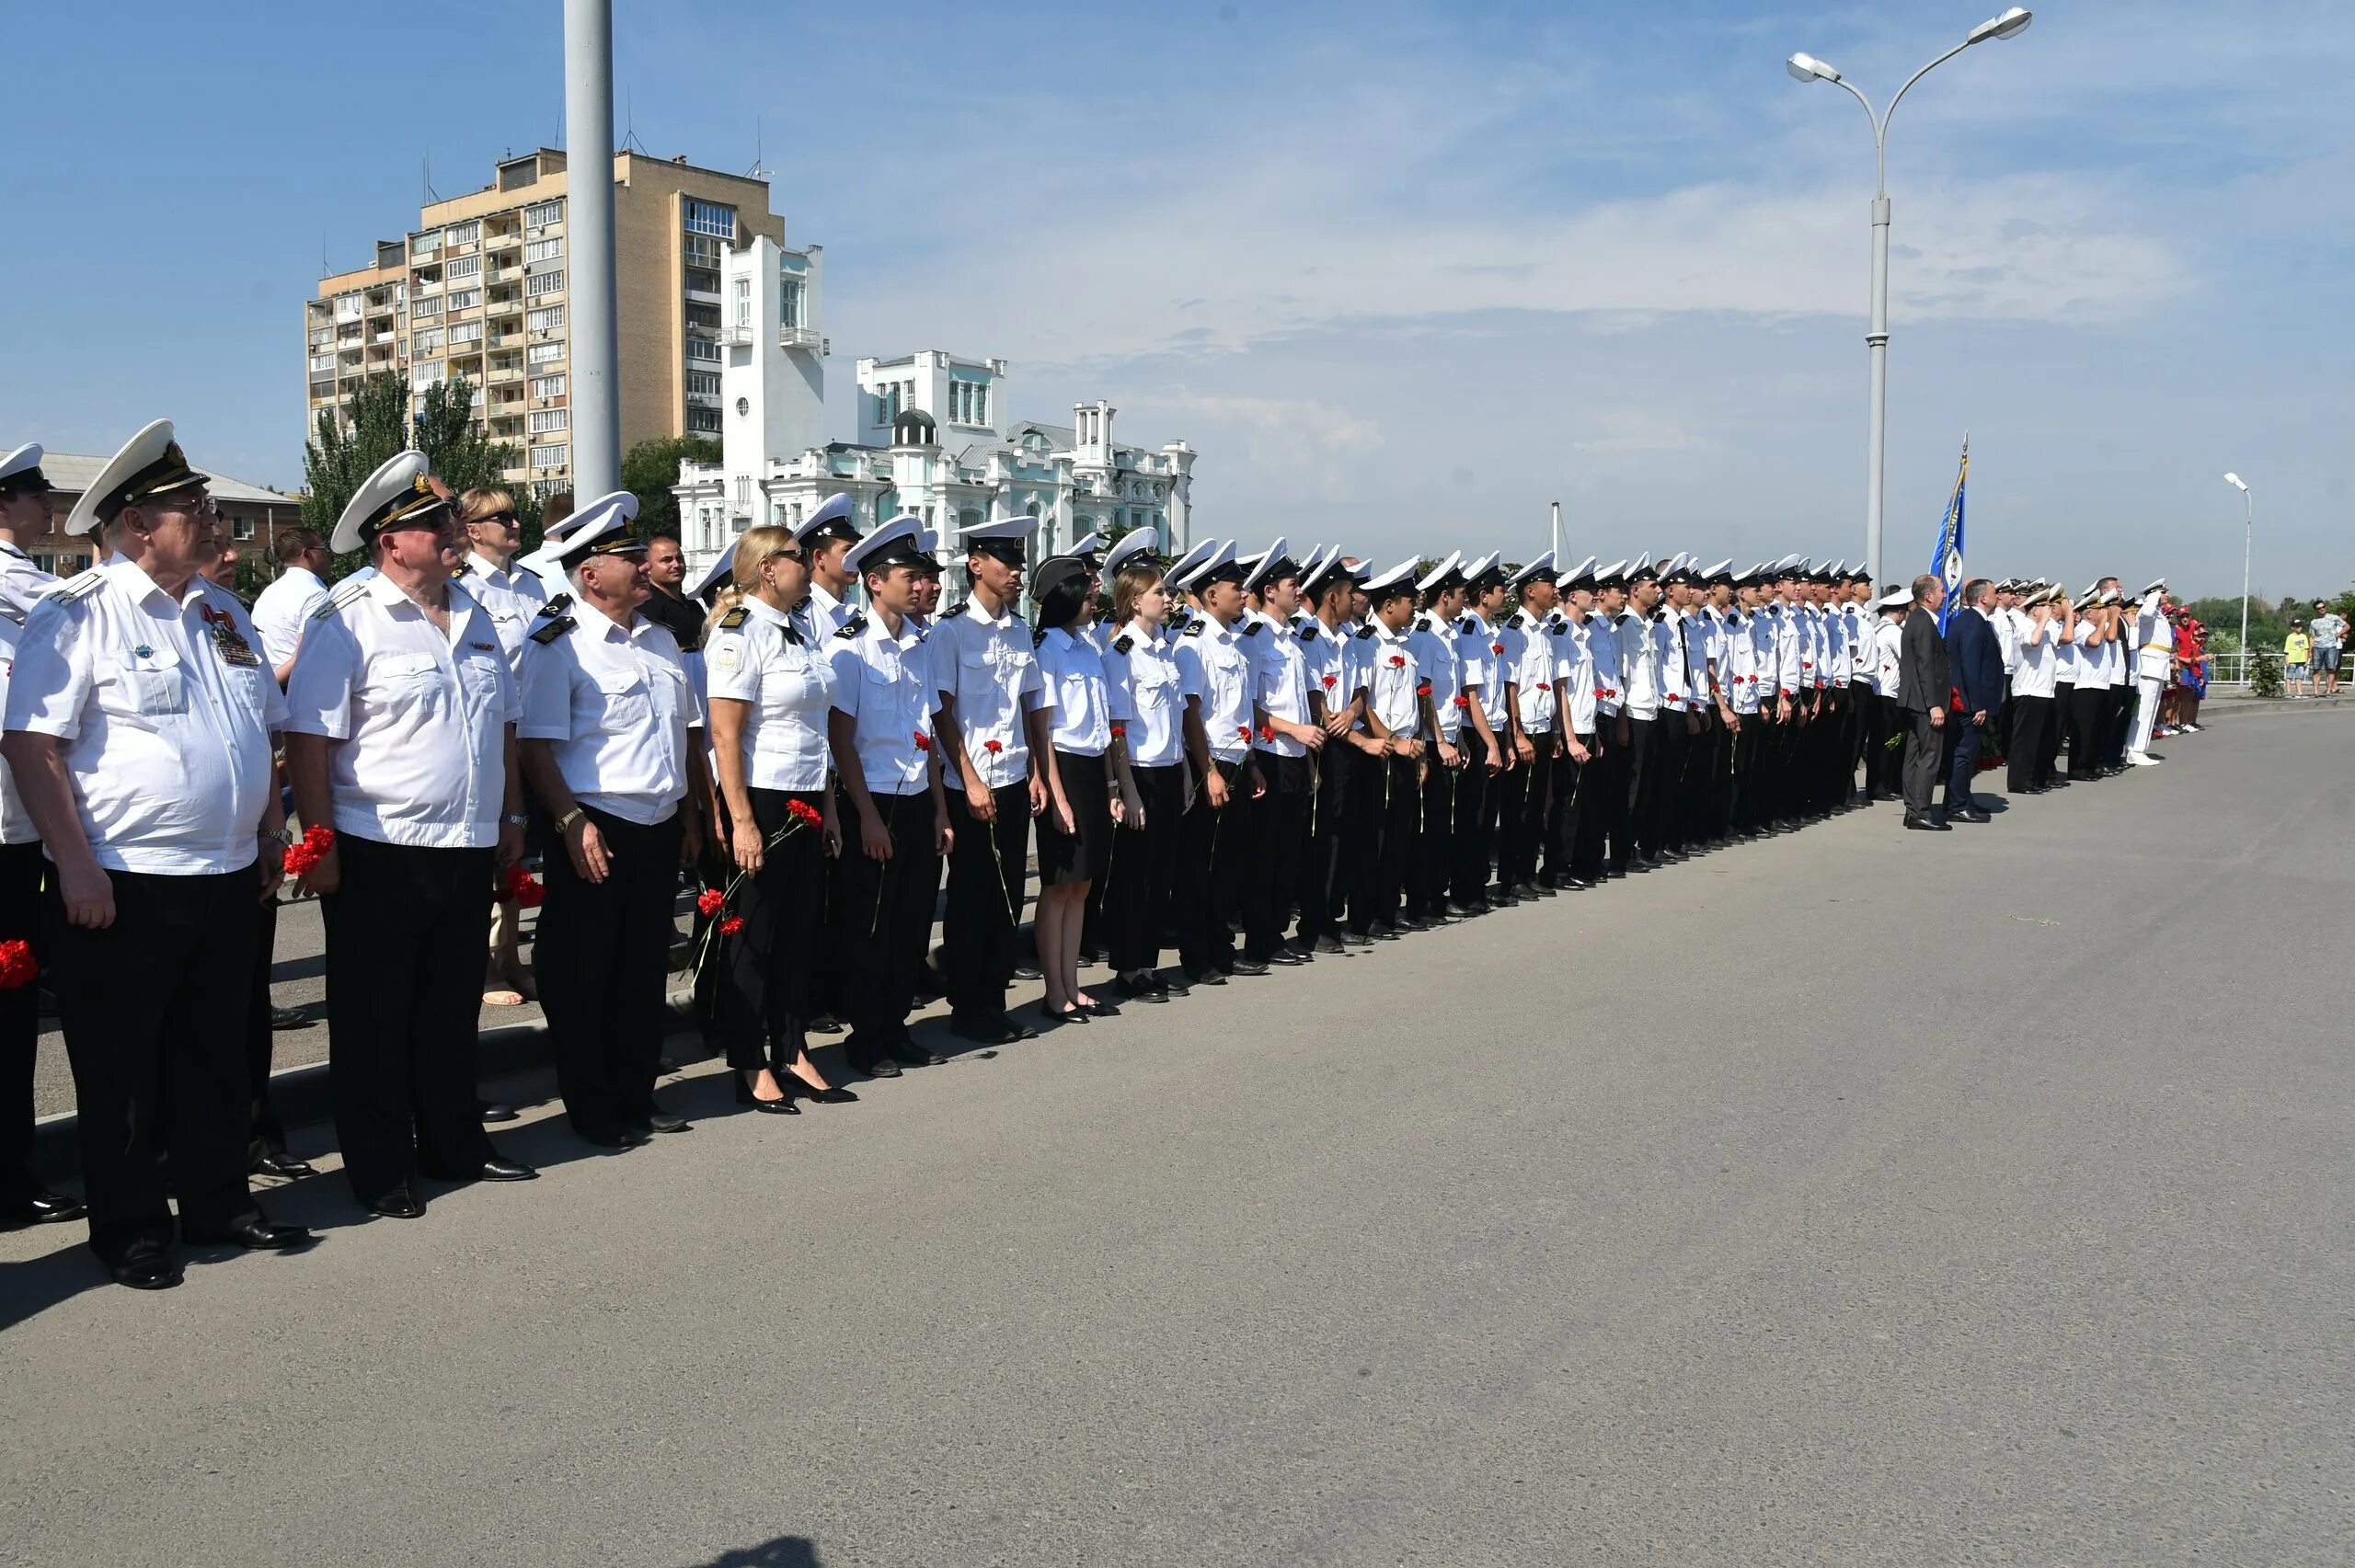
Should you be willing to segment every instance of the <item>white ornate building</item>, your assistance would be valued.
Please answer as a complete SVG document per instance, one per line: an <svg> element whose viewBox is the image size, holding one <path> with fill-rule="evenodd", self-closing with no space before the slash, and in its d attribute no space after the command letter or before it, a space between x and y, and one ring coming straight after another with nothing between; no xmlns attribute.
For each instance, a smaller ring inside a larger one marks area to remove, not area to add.
<svg viewBox="0 0 2355 1568"><path fill-rule="evenodd" d="M1112 436L1115 408L1103 402L1078 405L1069 426L1003 419L1005 361L967 360L936 350L859 363L859 441L825 441L818 250L788 252L763 236L726 258L722 380L722 460L715 466L683 462L675 489L691 576L755 521L796 522L836 491L856 498L862 528L909 511L947 533L998 512L1027 512L1046 521L1034 557L1063 549L1089 532L1155 528L1166 553L1190 545L1189 485L1196 452L1181 440L1155 450L1117 444Z"/></svg>

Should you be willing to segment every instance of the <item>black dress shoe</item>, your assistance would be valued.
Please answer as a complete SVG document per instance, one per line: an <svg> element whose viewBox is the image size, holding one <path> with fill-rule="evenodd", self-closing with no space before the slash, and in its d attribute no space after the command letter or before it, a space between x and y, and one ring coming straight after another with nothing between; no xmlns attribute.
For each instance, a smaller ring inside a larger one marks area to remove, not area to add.
<svg viewBox="0 0 2355 1568"><path fill-rule="evenodd" d="M1114 982L1125 995L1135 1001L1155 1003L1168 1001L1168 989L1156 976L1147 971L1116 974Z"/></svg>
<svg viewBox="0 0 2355 1568"><path fill-rule="evenodd" d="M683 1117L657 1107L650 1107L641 1122L645 1130L656 1134L671 1134L692 1130L692 1125Z"/></svg>
<svg viewBox="0 0 2355 1568"><path fill-rule="evenodd" d="M1241 955L1230 962L1230 968L1235 975L1246 977L1258 977L1269 974L1270 965L1266 961Z"/></svg>
<svg viewBox="0 0 2355 1568"><path fill-rule="evenodd" d="M1902 824L1905 829L1911 830L1925 830L1945 831L1951 830L1950 825L1945 821L1921 817L1908 817Z"/></svg>
<svg viewBox="0 0 2355 1568"><path fill-rule="evenodd" d="M805 1027L808 1033L830 1035L843 1033L846 1027L841 1021L830 1013L821 1013L810 1019Z"/></svg>
<svg viewBox="0 0 2355 1568"><path fill-rule="evenodd" d="M888 1057L863 1059L856 1057L847 1059L853 1070L871 1078L879 1079L890 1079L902 1076L902 1070L896 1062Z"/></svg>
<svg viewBox="0 0 2355 1568"><path fill-rule="evenodd" d="M1280 947L1269 955L1268 962L1272 966L1292 967L1302 967L1313 961L1310 956L1298 953L1287 948Z"/></svg>
<svg viewBox="0 0 2355 1568"><path fill-rule="evenodd" d="M617 1150L638 1148L649 1141L649 1137L632 1128L611 1127L607 1128L575 1128L576 1135L585 1141L596 1147Z"/></svg>
<svg viewBox="0 0 2355 1568"><path fill-rule="evenodd" d="M1372 940L1378 942L1393 942L1401 940L1399 933L1387 923L1378 922L1369 928L1368 934Z"/></svg>
<svg viewBox="0 0 2355 1568"><path fill-rule="evenodd" d="M1001 1043L1011 1043L1038 1037L1036 1031L1009 1013L1002 1012L998 1016L998 1024L1003 1032ZM936 1064L940 1059L928 1059Z"/></svg>
<svg viewBox="0 0 2355 1568"><path fill-rule="evenodd" d="M658 1056L656 1064L658 1074L662 1075L675 1074L678 1070L677 1063L666 1055Z"/></svg>
<svg viewBox="0 0 2355 1568"><path fill-rule="evenodd" d="M270 1009L270 1026L274 1031L291 1030L308 1026L310 1020L301 1009L272 1005Z"/></svg>
<svg viewBox="0 0 2355 1568"><path fill-rule="evenodd" d="M183 1239L190 1244L234 1244L251 1250L291 1251L310 1246L316 1239L306 1227L277 1224L258 1216L215 1230L182 1227Z"/></svg>
<svg viewBox="0 0 2355 1568"><path fill-rule="evenodd" d="M1035 962L1026 960L1017 964L1013 971L1013 978L1020 980L1032 981L1042 979L1042 972Z"/></svg>
<svg viewBox="0 0 2355 1568"><path fill-rule="evenodd" d="M382 1217L407 1219L420 1218L425 1212L424 1207L404 1185L373 1199L365 1200L363 1206L369 1212Z"/></svg>
<svg viewBox="0 0 2355 1568"><path fill-rule="evenodd" d="M1402 933L1420 933L1430 929L1430 921L1419 915L1402 914L1396 923L1396 929Z"/></svg>
<svg viewBox="0 0 2355 1568"><path fill-rule="evenodd" d="M836 1085L821 1089L811 1086L796 1075L787 1072L777 1080L788 1095L808 1100L814 1104L854 1104L859 1097L850 1090Z"/></svg>
<svg viewBox="0 0 2355 1568"><path fill-rule="evenodd" d="M40 1190L29 1197L0 1204L0 1221L17 1226L66 1222L83 1218L86 1211L83 1203L47 1190Z"/></svg>
<svg viewBox="0 0 2355 1568"><path fill-rule="evenodd" d="M1591 890L1596 885L1595 880L1583 876L1574 876L1566 879L1563 885L1566 890L1576 891Z"/></svg>
<svg viewBox="0 0 2355 1568"><path fill-rule="evenodd" d="M1470 919L1488 912L1488 906L1484 903L1475 904L1451 898L1446 907L1447 913L1458 920Z"/></svg>
<svg viewBox="0 0 2355 1568"><path fill-rule="evenodd" d="M479 1107L479 1119L486 1124L498 1124L518 1120L518 1113L513 1106L500 1103L481 1102Z"/></svg>
<svg viewBox="0 0 2355 1568"><path fill-rule="evenodd" d="M1116 1017L1120 1015L1121 1010L1117 1004L1099 1000L1084 1004L1085 1011L1096 1017Z"/></svg>
<svg viewBox="0 0 2355 1568"><path fill-rule="evenodd" d="M1183 970L1190 985L1208 986L1223 986L1228 983L1226 975L1215 967L1207 967L1199 971L1189 968Z"/></svg>
<svg viewBox="0 0 2355 1568"><path fill-rule="evenodd" d="M307 1162L281 1151L266 1151L250 1161L249 1173L289 1180L299 1179L316 1174L315 1168Z"/></svg>
<svg viewBox="0 0 2355 1568"><path fill-rule="evenodd" d="M1092 966L1109 962L1109 955L1105 950L1094 946L1083 945L1077 952L1077 962L1083 966Z"/></svg>
<svg viewBox="0 0 2355 1568"><path fill-rule="evenodd" d="M475 1166L448 1167L436 1165L420 1167L422 1173L436 1179L458 1182L520 1182L536 1179L539 1173L536 1169L521 1162L494 1156Z"/></svg>
<svg viewBox="0 0 2355 1568"><path fill-rule="evenodd" d="M1086 1024L1091 1022L1093 1015L1089 1009L1074 1003L1060 1011L1050 1009L1042 1002L1040 1006L1040 1016L1052 1025L1059 1027L1065 1024Z"/></svg>
<svg viewBox="0 0 2355 1568"><path fill-rule="evenodd" d="M150 1244L136 1246L121 1261L109 1265L109 1273L115 1283L135 1289L158 1290L175 1288L183 1282L181 1266L164 1251Z"/></svg>

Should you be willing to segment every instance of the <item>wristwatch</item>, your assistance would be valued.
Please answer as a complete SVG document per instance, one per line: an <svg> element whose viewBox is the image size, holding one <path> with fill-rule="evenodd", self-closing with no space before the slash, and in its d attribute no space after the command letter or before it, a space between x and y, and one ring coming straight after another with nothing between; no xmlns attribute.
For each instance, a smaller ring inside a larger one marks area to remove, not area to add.
<svg viewBox="0 0 2355 1568"><path fill-rule="evenodd" d="M299 838L291 826L283 824L278 830L262 832L258 835L263 840L279 844L282 847L291 847L299 841Z"/></svg>
<svg viewBox="0 0 2355 1568"><path fill-rule="evenodd" d="M559 834L566 832L573 823L582 818L585 815L584 809L577 806L556 819L555 828Z"/></svg>
<svg viewBox="0 0 2355 1568"><path fill-rule="evenodd" d="M527 813L507 813L502 815L500 820L505 825L520 827L527 826L530 819Z"/></svg>

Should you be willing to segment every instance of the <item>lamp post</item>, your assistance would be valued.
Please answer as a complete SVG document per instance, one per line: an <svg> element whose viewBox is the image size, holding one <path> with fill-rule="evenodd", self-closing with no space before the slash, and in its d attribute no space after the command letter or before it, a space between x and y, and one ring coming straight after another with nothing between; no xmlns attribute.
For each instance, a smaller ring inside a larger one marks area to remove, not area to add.
<svg viewBox="0 0 2355 1568"><path fill-rule="evenodd" d="M2249 684L2251 676L2251 654L2247 645L2247 630L2250 590L2250 557L2253 542L2253 494L2250 486L2234 473L2226 473L2224 479L2243 494L2245 505L2244 586L2240 639L2244 684Z"/></svg>
<svg viewBox="0 0 2355 1568"><path fill-rule="evenodd" d="M1886 110L1876 112L1869 99L1829 64L1803 52L1790 55L1786 68L1797 81L1825 81L1844 88L1865 108L1872 125L1876 147L1877 186L1872 206L1871 315L1867 338L1870 389L1869 406L1867 544L1868 567L1876 583L1882 581L1885 459L1886 354L1888 340L1888 259L1890 203L1886 186L1886 139L1890 118L1908 90L1928 72L1974 44L2014 37L2028 26L2033 15L2025 7L2014 6L1972 29L1965 40L1915 72L1896 93Z"/></svg>

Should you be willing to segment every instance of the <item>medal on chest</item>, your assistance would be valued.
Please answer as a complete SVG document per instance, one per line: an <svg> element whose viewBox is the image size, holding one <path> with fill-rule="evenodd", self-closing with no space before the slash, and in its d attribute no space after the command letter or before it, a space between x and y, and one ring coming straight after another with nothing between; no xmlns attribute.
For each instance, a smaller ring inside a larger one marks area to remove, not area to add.
<svg viewBox="0 0 2355 1568"><path fill-rule="evenodd" d="M233 615L205 605L201 610L201 615L211 630L218 655L224 664L247 668L258 667L259 660L247 640L237 631Z"/></svg>

